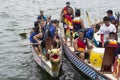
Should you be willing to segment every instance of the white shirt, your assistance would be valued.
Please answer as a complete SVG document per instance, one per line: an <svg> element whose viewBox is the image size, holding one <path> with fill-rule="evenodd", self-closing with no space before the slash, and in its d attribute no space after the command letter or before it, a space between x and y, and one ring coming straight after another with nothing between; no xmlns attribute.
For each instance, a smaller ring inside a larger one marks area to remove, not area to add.
<svg viewBox="0 0 120 80"><path fill-rule="evenodd" d="M108 40L107 39L109 36L110 31L111 32L115 32L116 34L116 27L112 24L110 23L109 27L108 25L107 27L104 23L100 28L100 34L103 34L104 36L104 42Z"/></svg>

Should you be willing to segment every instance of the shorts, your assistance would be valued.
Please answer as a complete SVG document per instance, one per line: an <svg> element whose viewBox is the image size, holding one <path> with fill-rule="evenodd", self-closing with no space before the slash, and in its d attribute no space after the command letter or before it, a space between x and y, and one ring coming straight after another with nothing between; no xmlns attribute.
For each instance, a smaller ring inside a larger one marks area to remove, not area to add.
<svg viewBox="0 0 120 80"><path fill-rule="evenodd" d="M91 56L87 53L85 53L85 55L84 59L89 59L89 56ZM75 53L78 57L81 53L79 52L75 52Z"/></svg>
<svg viewBox="0 0 120 80"><path fill-rule="evenodd" d="M44 39L41 43L41 47L45 48L45 42Z"/></svg>
<svg viewBox="0 0 120 80"><path fill-rule="evenodd" d="M67 38L71 38L73 34L73 30L71 28L69 32L66 31L66 27L64 30L64 31Z"/></svg>
<svg viewBox="0 0 120 80"><path fill-rule="evenodd" d="M38 44L33 44L33 47L38 47Z"/></svg>

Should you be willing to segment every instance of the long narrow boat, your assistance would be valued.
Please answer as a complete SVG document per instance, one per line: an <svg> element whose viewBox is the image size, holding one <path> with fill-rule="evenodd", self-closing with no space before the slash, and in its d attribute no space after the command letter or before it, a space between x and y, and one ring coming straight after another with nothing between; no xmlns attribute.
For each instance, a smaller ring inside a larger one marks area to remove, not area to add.
<svg viewBox="0 0 120 80"><path fill-rule="evenodd" d="M43 54L40 56L37 55L33 48L32 49L33 56L36 63L47 72L52 76L50 77L58 77L62 62L62 57L61 59L62 55L62 46L59 47L61 48L54 48L46 50L46 55L48 55L49 59L47 60L45 56ZM49 43L49 42L53 40L50 39L47 39L47 43L46 44L49 44L48 47L50 47L50 44Z"/></svg>
<svg viewBox="0 0 120 80"><path fill-rule="evenodd" d="M69 60L77 69L79 71L83 73L89 78L93 80L115 80L119 80L120 78L118 79L118 77L116 78L112 75L116 72L113 72L113 66L112 68L112 72L103 72L105 71L101 72L101 68L99 68L101 63L102 66L102 62L100 61L98 61L98 64L95 64L96 60L97 62L98 57L97 57L93 54L94 55L93 58L95 58L94 61L92 61L89 63L85 61L82 61L74 52L74 48L71 46L67 46L63 43L62 45L63 49L63 51L66 56ZM100 52L98 51L103 52L104 52L104 49L101 49L97 48L92 50L94 54L94 50ZM120 72L120 64L118 67L118 72ZM103 59L105 58L101 57L101 55L97 55L102 58L99 59L99 60L103 58ZM120 77L120 75L118 75L119 77ZM120 58L119 60L118 63L120 60ZM109 65L109 60L108 63ZM69 42L68 44L70 44ZM107 60L107 57L106 58Z"/></svg>

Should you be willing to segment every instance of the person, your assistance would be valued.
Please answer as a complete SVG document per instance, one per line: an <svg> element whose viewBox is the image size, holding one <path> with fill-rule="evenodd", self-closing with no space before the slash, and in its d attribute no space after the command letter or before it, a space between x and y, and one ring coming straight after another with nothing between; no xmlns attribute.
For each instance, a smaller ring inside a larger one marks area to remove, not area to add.
<svg viewBox="0 0 120 80"><path fill-rule="evenodd" d="M93 42L94 42L95 46L98 46L99 45L94 37L94 33L98 32L100 28L100 25L96 24L95 27L96 28L84 28L79 30L79 31L83 31L85 35L84 34L84 39L86 37L87 38ZM74 36L74 40L75 39L79 36L76 32L73 36Z"/></svg>
<svg viewBox="0 0 120 80"><path fill-rule="evenodd" d="M83 31L79 31L78 33L79 37L74 40L73 44L75 51L75 52L80 58L80 59L84 61L84 59L88 58L87 59L90 57L89 56L89 51L91 47L88 43L87 41L88 40L84 38L84 32Z"/></svg>
<svg viewBox="0 0 120 80"><path fill-rule="evenodd" d="M115 40L116 38L116 33L112 32L110 32L109 35L108 40L104 43L104 47L108 44L110 40Z"/></svg>
<svg viewBox="0 0 120 80"><path fill-rule="evenodd" d="M72 22L73 22L73 31L76 32L81 29L86 27L84 25L84 20L80 17L81 15L81 13L79 9L77 9L75 13L75 16Z"/></svg>
<svg viewBox="0 0 120 80"><path fill-rule="evenodd" d="M104 23L100 28L100 37L102 44L102 48L104 46L104 42L107 41L108 37L110 32L112 32L116 33L116 28L112 23L111 25L109 17L105 16L103 19Z"/></svg>
<svg viewBox="0 0 120 80"><path fill-rule="evenodd" d="M48 34L47 32L48 37L52 37L54 40L56 38L56 34L57 28L59 25L59 21L57 20L53 20L51 23L50 27L49 25Z"/></svg>
<svg viewBox="0 0 120 80"><path fill-rule="evenodd" d="M52 16L48 15L46 20L46 24L48 27L51 23L51 17Z"/></svg>
<svg viewBox="0 0 120 80"><path fill-rule="evenodd" d="M117 20L113 15L113 11L112 10L108 10L107 12L107 16L110 18L110 22L114 25L115 25L116 29L116 33L117 35L119 23L119 15L120 17L119 12L117 16L116 14L117 18ZM116 35L116 40L118 40L118 36Z"/></svg>
<svg viewBox="0 0 120 80"><path fill-rule="evenodd" d="M62 21L64 29L65 38L66 42L68 38L70 38L71 46L72 44L72 36L73 28L72 21L74 17L74 12L72 7L70 7L70 2L66 2L66 7L63 8L61 12Z"/></svg>
<svg viewBox="0 0 120 80"><path fill-rule="evenodd" d="M116 56L117 58L120 53L120 45L116 40L116 33L112 32L109 33L109 38L108 39L104 44L104 48L107 47L107 46L110 42L112 47L113 46L117 45L116 49L114 53L114 57L113 62L114 63ZM112 43L112 41L113 41L113 42Z"/></svg>
<svg viewBox="0 0 120 80"><path fill-rule="evenodd" d="M72 7L70 7L70 2L66 2L66 7L63 8L60 15L61 15L62 19L62 21L64 29L65 35L66 33L69 37L70 35L70 29L74 28L73 27L72 24L72 20L74 17L74 12ZM66 29L68 30L68 34L65 32L67 32Z"/></svg>
<svg viewBox="0 0 120 80"><path fill-rule="evenodd" d="M116 21L114 16L113 15L113 11L111 10L109 10L106 12L108 17L110 18L110 22L115 25L116 25Z"/></svg>
<svg viewBox="0 0 120 80"><path fill-rule="evenodd" d="M50 25L51 27L51 21L52 23L51 17L52 16L48 15L46 21L44 29L45 33L45 39L47 37L47 33L49 28Z"/></svg>
<svg viewBox="0 0 120 80"><path fill-rule="evenodd" d="M40 22L36 21L34 22L34 26L30 32L30 36L34 31L35 30L37 30L35 28L39 27L39 23Z"/></svg>
<svg viewBox="0 0 120 80"><path fill-rule="evenodd" d="M70 8L70 2L66 2L66 7L63 8L60 15L62 17L62 21L64 24L64 18L66 14L70 14L68 13L70 12L72 19L74 16L74 12L72 8L71 6ZM68 9L69 9L69 10L68 11Z"/></svg>
<svg viewBox="0 0 120 80"><path fill-rule="evenodd" d="M39 34L39 25L38 27L39 23L37 22L35 22L36 25L37 26L33 28L33 30L30 35L30 39L29 37L31 43L33 47L33 48L37 54L38 55L42 54L40 53L40 49L38 45L39 43L40 45L40 42L35 40L34 37L35 36ZM42 34L40 34L40 37L42 37Z"/></svg>
<svg viewBox="0 0 120 80"><path fill-rule="evenodd" d="M37 41L37 46L39 50L39 52L38 56L41 56L42 52L42 45L43 41L42 43L43 38L43 34L44 33L40 32L38 34L33 37L33 38L35 41L36 43Z"/></svg>
<svg viewBox="0 0 120 80"><path fill-rule="evenodd" d="M113 11L112 10L108 10L106 11L107 15L106 16L110 19L110 23L111 23L116 26L117 26L116 22L117 24L117 21L113 15ZM96 24L101 24L101 26L104 22L105 21L101 21Z"/></svg>
<svg viewBox="0 0 120 80"><path fill-rule="evenodd" d="M37 18L37 21L41 21L42 20L46 21L46 16L44 16L44 11L40 10L40 14Z"/></svg>
<svg viewBox="0 0 120 80"><path fill-rule="evenodd" d="M45 30L45 21L43 20L42 19L39 23L39 28L40 32L43 32L44 34Z"/></svg>

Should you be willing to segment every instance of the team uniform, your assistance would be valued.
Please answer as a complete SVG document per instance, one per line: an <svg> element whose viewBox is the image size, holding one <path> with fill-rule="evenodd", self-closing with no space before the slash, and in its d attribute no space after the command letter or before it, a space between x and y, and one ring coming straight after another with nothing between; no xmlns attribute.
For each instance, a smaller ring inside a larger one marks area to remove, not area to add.
<svg viewBox="0 0 120 80"><path fill-rule="evenodd" d="M73 31L76 32L81 29L82 29L81 22L80 21L80 17L75 17L73 20Z"/></svg>
<svg viewBox="0 0 120 80"><path fill-rule="evenodd" d="M81 40L78 38L76 38L77 42L78 50L83 51L81 50L86 50L87 46L87 42L85 37L83 40ZM85 53L85 59L89 58L89 54L87 53ZM79 56L80 52L79 52L75 50L75 54Z"/></svg>

